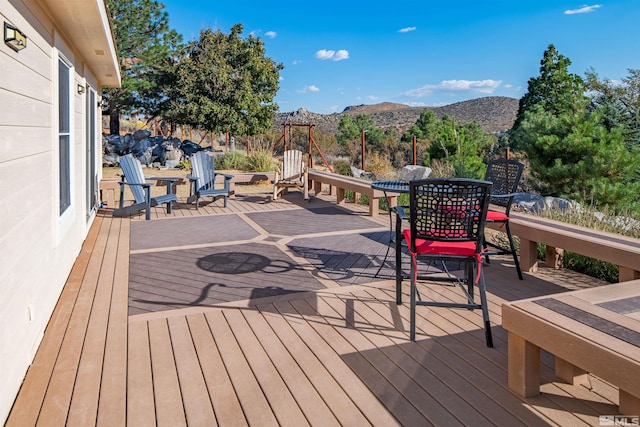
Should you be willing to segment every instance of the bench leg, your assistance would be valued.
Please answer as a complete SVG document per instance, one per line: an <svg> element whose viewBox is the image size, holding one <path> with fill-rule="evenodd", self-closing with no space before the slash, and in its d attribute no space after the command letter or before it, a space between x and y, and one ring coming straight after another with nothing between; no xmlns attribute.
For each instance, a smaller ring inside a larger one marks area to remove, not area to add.
<svg viewBox="0 0 640 427"><path fill-rule="evenodd" d="M640 398L632 395L622 390L619 390L619 409L620 413L627 415L636 415L640 414Z"/></svg>
<svg viewBox="0 0 640 427"><path fill-rule="evenodd" d="M521 238L520 241L520 264L522 271L533 272L537 271L538 267L537 252L537 244L538 243Z"/></svg>
<svg viewBox="0 0 640 427"><path fill-rule="evenodd" d="M378 199L371 198L369 201L369 215L373 217L373 216L377 216L379 210L377 204L378 206Z"/></svg>
<svg viewBox="0 0 640 427"><path fill-rule="evenodd" d="M628 268L620 266L619 267L619 282L623 282L633 280L640 279L640 271L638 271Z"/></svg>
<svg viewBox="0 0 640 427"><path fill-rule="evenodd" d="M591 384L587 372L564 360L556 356L555 357L555 370L556 376L565 382L569 384L576 385L578 384L583 385L591 389Z"/></svg>
<svg viewBox="0 0 640 427"><path fill-rule="evenodd" d="M523 397L531 397L539 394L540 384L540 348L509 331L508 338L508 384L511 389Z"/></svg>
<svg viewBox="0 0 640 427"><path fill-rule="evenodd" d="M563 266L564 250L560 248L556 248L547 244L545 254L545 260L546 266L557 270L562 268Z"/></svg>
<svg viewBox="0 0 640 427"><path fill-rule="evenodd" d="M315 180L317 181L313 181L314 194L317 196L321 194L322 190L322 182Z"/></svg>

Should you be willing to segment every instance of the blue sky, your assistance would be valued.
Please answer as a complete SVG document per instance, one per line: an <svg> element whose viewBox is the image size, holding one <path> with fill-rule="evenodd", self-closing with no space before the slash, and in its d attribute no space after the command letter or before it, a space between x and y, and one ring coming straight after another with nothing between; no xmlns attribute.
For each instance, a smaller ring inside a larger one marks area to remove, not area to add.
<svg viewBox="0 0 640 427"><path fill-rule="evenodd" d="M276 101L283 112L294 111L302 107L317 113L339 112L352 105L392 102L416 106L438 106L484 96L505 96L520 98L526 91L529 78L538 76L543 53L550 43L573 62L569 70L582 76L592 66L601 77L617 80L626 76L628 69L640 69L640 0L616 0L591 3L558 0L440 1L334 1L252 1L160 0L169 15L170 26L183 35L185 41L197 38L201 29L210 28L228 33L233 24L243 23L245 36L251 33L264 41L267 56L284 65Z"/></svg>

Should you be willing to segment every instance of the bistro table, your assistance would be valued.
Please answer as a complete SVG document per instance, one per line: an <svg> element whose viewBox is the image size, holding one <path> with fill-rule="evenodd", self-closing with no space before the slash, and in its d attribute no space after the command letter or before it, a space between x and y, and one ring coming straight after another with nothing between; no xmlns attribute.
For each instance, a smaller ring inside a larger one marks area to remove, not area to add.
<svg viewBox="0 0 640 427"><path fill-rule="evenodd" d="M387 200L389 200L387 193L409 193L409 182L402 180L378 180L371 183L371 188L383 191ZM393 229L393 219L392 215L395 210L396 209L389 206L389 224L390 234L386 252L383 261L380 265L379 268L374 277L377 277L385 263L388 257L390 248L394 242Z"/></svg>

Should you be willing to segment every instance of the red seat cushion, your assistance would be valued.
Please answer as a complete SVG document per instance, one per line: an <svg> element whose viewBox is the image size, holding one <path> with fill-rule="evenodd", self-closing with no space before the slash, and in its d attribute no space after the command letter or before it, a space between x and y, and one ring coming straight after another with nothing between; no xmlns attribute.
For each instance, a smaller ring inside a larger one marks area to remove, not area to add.
<svg viewBox="0 0 640 427"><path fill-rule="evenodd" d="M508 221L509 217L503 212L492 210L488 210L487 212L487 216L486 221L503 222Z"/></svg>
<svg viewBox="0 0 640 427"><path fill-rule="evenodd" d="M471 257L476 255L476 241L435 241L420 239L416 239L416 254L435 254L442 255L465 256ZM404 237L407 242L411 242L411 233L410 229L405 229L403 232Z"/></svg>

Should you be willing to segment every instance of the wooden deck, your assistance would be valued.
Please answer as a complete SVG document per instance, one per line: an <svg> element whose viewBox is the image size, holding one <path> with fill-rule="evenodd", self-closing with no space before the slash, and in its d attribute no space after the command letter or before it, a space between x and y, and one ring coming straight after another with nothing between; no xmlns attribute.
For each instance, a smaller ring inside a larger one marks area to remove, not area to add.
<svg viewBox="0 0 640 427"><path fill-rule="evenodd" d="M293 192L278 202L267 203L268 195L235 196L225 210L219 202L196 209L180 205L169 219L163 208L154 209L152 221L113 217L106 210L99 213L74 267L8 420L7 426L60 425L78 426L95 425L115 426L342 425L476 425L599 425L599 415L617 414L617 388L591 376L591 388L564 384L554 377L554 358L543 352L541 396L523 400L507 387L507 334L501 327L501 303L598 285L594 280L566 271L559 272L543 268L519 281L508 258L495 257L485 269L496 348L486 348L480 311L420 308L418 312L418 340L411 343L408 338L408 306L395 304L392 265L384 265L379 276L374 277L386 250L388 217L367 218L367 207L352 206L351 216L337 222L333 204L324 195L306 203ZM167 304L156 304L151 295L169 273L173 274L174 292L156 295ZM426 291L445 299L456 298L450 286L431 286ZM263 287L280 288L268 296L256 291ZM177 223L185 229L199 232L175 233ZM319 219L313 227L308 221L310 214ZM240 262L229 254L245 254ZM153 258L162 260L151 269Z"/></svg>

